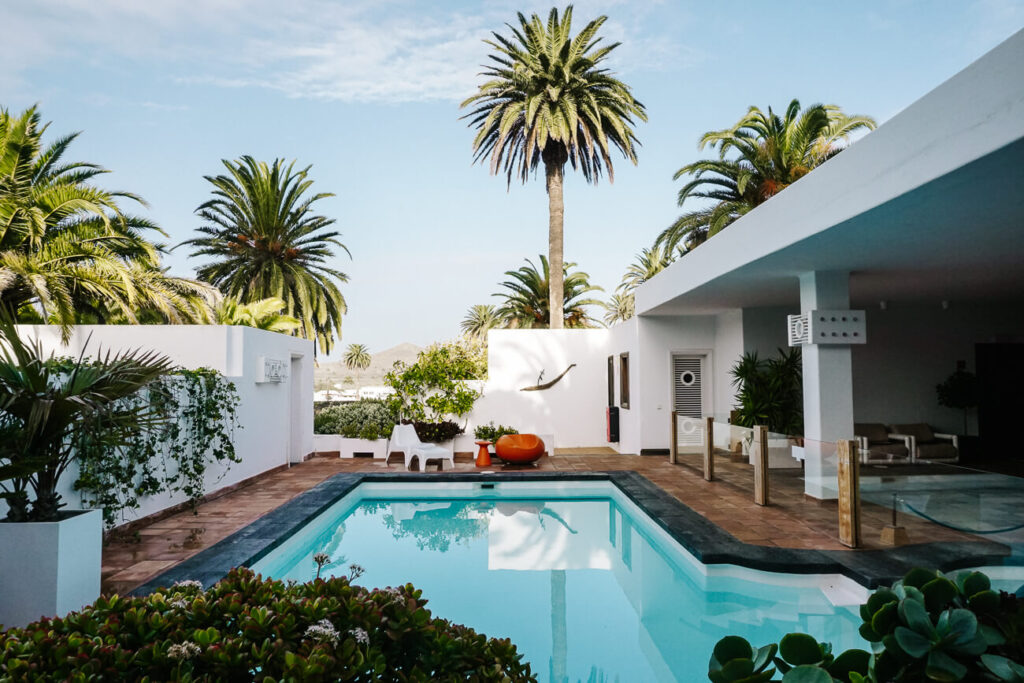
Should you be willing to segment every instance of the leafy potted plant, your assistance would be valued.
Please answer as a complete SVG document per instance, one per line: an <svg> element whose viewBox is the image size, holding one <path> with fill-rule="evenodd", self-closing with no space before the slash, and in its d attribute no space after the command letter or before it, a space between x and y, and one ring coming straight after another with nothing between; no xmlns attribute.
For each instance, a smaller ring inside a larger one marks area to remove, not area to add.
<svg viewBox="0 0 1024 683"><path fill-rule="evenodd" d="M433 345L421 351L413 364L397 362L392 371L386 374L384 381L394 392L388 400L389 407L407 423L415 424L420 440L431 441L454 451L454 438L465 430L452 418L461 419L469 415L481 393L474 383L479 381L487 369L473 343L458 341Z"/></svg>
<svg viewBox="0 0 1024 683"><path fill-rule="evenodd" d="M791 452L791 446L803 447L802 359L799 347L788 351L780 349L776 358L761 359L756 352L744 354L731 369L733 385L737 387L736 410L732 413L734 425L746 428L763 425L773 432L787 436L769 440L769 467L794 467L798 465ZM753 437L749 432L741 437L744 455L752 452L747 442Z"/></svg>
<svg viewBox="0 0 1024 683"><path fill-rule="evenodd" d="M120 402L171 370L170 360L157 354L135 351L89 360L82 355L72 363L56 363L52 355L45 357L40 344L21 341L14 325L6 318L0 322L0 496L7 505L6 517L0 523L0 585L17 589L5 590L0 605L0 623L11 626L24 624L43 615L52 616L80 608L99 596L102 536L102 512L98 510L65 510L58 486L76 458L72 438L79 430L97 434L105 448L118 449L127 444L135 434L164 420L160 413ZM102 421L103 430L83 429Z"/></svg>
<svg viewBox="0 0 1024 683"><path fill-rule="evenodd" d="M974 374L966 370L962 362L960 362L955 372L948 377L945 381L936 387L938 402L940 406L961 410L963 414L963 435L968 435L968 420L970 411L976 409L979 403L979 394L977 378Z"/></svg>
<svg viewBox="0 0 1024 683"><path fill-rule="evenodd" d="M474 435L477 440L482 441L488 441L492 444L487 448L491 454L494 454L494 445L500 437L509 434L519 434L518 430L510 426L501 425L495 426L493 421L485 425L479 425L474 430Z"/></svg>

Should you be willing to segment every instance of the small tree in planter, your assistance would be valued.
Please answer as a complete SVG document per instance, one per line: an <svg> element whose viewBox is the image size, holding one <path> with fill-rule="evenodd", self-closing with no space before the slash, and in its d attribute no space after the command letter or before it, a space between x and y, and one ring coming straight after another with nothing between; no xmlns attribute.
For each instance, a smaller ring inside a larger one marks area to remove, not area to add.
<svg viewBox="0 0 1024 683"><path fill-rule="evenodd" d="M957 370L944 381L936 387L938 402L941 406L957 409L963 411L963 434L968 435L968 420L970 411L977 408L979 401L978 381L975 375L965 369L962 363L958 363Z"/></svg>
<svg viewBox="0 0 1024 683"><path fill-rule="evenodd" d="M0 430L0 487L8 508L6 524L0 524L0 547L7 549L0 558L0 584L20 588L0 609L0 622L13 623L51 613L76 609L95 598L99 591L102 524L100 510L81 514L64 512L57 484L75 459L75 434L101 422L104 429L95 431L105 447L113 449L126 445L135 434L162 420L158 413L118 403L171 370L171 362L163 355L134 351L113 355L109 353L96 362L81 356L72 365L54 363L52 356L44 356L40 343L28 344L21 340L14 325L7 319L0 321ZM58 588L61 562L75 564L74 588ZM63 552L72 556L61 560Z"/></svg>
<svg viewBox="0 0 1024 683"><path fill-rule="evenodd" d="M413 422L422 441L448 441L464 430L449 418L463 418L470 413L480 393L467 382L481 379L486 368L475 342L458 341L432 345L420 352L415 363L408 365L399 361L385 377L385 383L396 392L388 399L388 404L404 421ZM455 424L457 431L452 434L446 423Z"/></svg>

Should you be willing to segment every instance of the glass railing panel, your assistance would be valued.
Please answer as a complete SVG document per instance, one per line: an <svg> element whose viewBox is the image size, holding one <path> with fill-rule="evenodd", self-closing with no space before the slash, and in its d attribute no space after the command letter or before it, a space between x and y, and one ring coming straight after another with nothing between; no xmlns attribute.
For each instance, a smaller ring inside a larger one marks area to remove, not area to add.
<svg viewBox="0 0 1024 683"><path fill-rule="evenodd" d="M931 540L970 540L985 539L1007 544L1019 555L1024 549L1024 479L955 463L907 459L887 461L882 454L869 448L861 454L860 487L862 501L884 508L888 514L890 524L907 532L904 542L921 542Z"/></svg>

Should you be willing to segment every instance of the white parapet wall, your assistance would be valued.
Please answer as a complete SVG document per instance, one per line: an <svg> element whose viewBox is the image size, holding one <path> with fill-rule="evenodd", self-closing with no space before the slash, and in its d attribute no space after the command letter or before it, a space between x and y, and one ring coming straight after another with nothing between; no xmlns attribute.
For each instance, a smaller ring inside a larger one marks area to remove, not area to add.
<svg viewBox="0 0 1024 683"><path fill-rule="evenodd" d="M238 427L234 435L236 453L242 460L226 470L212 466L207 473L206 486L209 493L273 469L301 461L314 450L312 439L314 347L312 341L248 327L204 325L81 325L74 328L67 344L63 343L57 326L26 326L18 326L24 339L39 340L45 352L60 355L78 356L84 349L87 356L137 349L150 350L166 355L175 363L187 369L208 368L218 371L235 384L239 396ZM187 500L183 495L159 494L142 499L140 508L119 521L129 521L158 512ZM69 509L81 508L81 497L72 488L78 472L73 468L62 477L60 491ZM278 382L267 375L276 370L282 371ZM7 511L0 502L0 517Z"/></svg>

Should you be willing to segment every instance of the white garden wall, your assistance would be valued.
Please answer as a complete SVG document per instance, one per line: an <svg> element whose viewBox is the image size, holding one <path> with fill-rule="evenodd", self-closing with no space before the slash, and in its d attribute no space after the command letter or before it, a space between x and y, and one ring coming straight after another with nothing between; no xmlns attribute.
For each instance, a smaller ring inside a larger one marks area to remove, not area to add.
<svg viewBox="0 0 1024 683"><path fill-rule="evenodd" d="M605 445L604 414L606 399L606 360L609 331L604 329L587 330L492 330L488 335L488 379L484 387L484 395L476 402L466 430L471 436L474 426L491 422L512 426L524 433L553 434L555 443L547 447L588 447ZM548 390L524 392L522 388L538 384L538 375L543 371L543 382L551 381L573 363L577 365Z"/></svg>
<svg viewBox="0 0 1024 683"><path fill-rule="evenodd" d="M75 328L67 345L61 342L59 329L52 326L18 326L25 339L38 339L46 351L61 355L79 355L85 346L87 356L133 349L152 350L166 355L174 362L188 369L207 367L218 371L235 384L239 395L238 418L239 428L235 434L235 449L242 460L226 471L212 467L207 476L207 490L211 492L280 466L300 461L312 451L313 379L313 343L303 339L247 327L202 325L106 326L81 325ZM141 508L125 517L127 521L158 512L186 500L180 495L161 494L143 499ZM264 358L283 360L288 368L286 379L278 383L258 383ZM76 477L76 471L70 471L62 479L61 492L69 509L80 507L80 496L70 489Z"/></svg>

